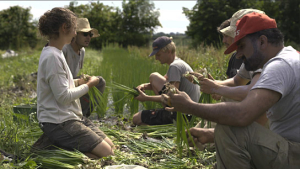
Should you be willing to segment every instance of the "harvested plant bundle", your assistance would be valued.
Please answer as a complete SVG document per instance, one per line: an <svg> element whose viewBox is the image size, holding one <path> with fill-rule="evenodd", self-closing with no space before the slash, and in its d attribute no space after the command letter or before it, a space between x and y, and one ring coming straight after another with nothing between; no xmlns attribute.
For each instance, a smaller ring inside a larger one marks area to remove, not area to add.
<svg viewBox="0 0 300 169"><path fill-rule="evenodd" d="M150 125L144 126L137 126L135 129L135 131L143 133L147 133L147 136L158 138L168 137L172 137L176 136L175 127L173 124L167 124L165 125L158 125L148 126Z"/></svg>
<svg viewBox="0 0 300 169"><path fill-rule="evenodd" d="M106 111L107 103L102 94L95 86L91 88L88 92L88 93L90 97L90 109L91 111L93 106L93 108L97 107L96 111L98 115L102 117L104 116Z"/></svg>
<svg viewBox="0 0 300 169"><path fill-rule="evenodd" d="M128 87L124 85L114 82L113 81L111 86L113 90L113 91L127 93L129 95L133 95L134 97L139 95L139 93L137 89Z"/></svg>
<svg viewBox="0 0 300 169"><path fill-rule="evenodd" d="M199 103L212 103L212 99L210 94L204 93L202 91L199 101ZM191 74L188 72L182 76L186 77L189 81L191 81L193 83L198 84L201 88L199 81L199 79L195 76ZM206 77L212 80L214 80L212 76L208 73L206 68L202 69L198 72L200 73L204 76L202 77ZM204 127L205 123L204 119L202 119L201 122L201 127ZM207 125L210 129L211 125L210 121L207 121Z"/></svg>
<svg viewBox="0 0 300 169"><path fill-rule="evenodd" d="M73 169L78 168L82 168L82 166L92 166L96 167L96 161L94 160L89 159L87 156L80 152L75 150L76 151L69 151L61 149L57 149L55 150L35 150L33 155L31 156L35 157L35 159L36 163L40 164L43 168L57 168L55 169L66 168Z"/></svg>
<svg viewBox="0 0 300 169"><path fill-rule="evenodd" d="M113 100L115 101L114 104L118 105L117 108L123 110L123 107L119 107L125 105L123 104L119 104L119 102L121 103L127 101L127 106L131 107L130 108L130 111L131 115L132 115L138 111L138 108L139 104L138 100L134 99L135 97L139 95L139 92L135 87L131 88L121 84L114 82L112 82L111 87L112 91L115 92L121 93L123 94L120 98L119 100ZM119 111L122 113L123 113L123 111Z"/></svg>
<svg viewBox="0 0 300 169"><path fill-rule="evenodd" d="M187 135L188 133L188 135L191 139L191 135L189 129L190 128L189 121L185 115L180 112L177 112L176 124L177 132L176 142L178 150L179 156L182 157L183 148L185 145L190 155L191 153L189 150L189 145ZM170 91L168 92L176 93L176 89L175 86L169 83L167 83L166 86L166 90ZM186 133L187 130L187 134Z"/></svg>
<svg viewBox="0 0 300 169"><path fill-rule="evenodd" d="M101 116L103 117L106 111L107 103L103 96L103 95L94 85L93 87L89 89L88 94L90 98L90 109L91 111L93 110L92 108L98 107L96 108L96 112L101 118ZM84 74L82 74L81 77L83 79L86 81L88 81L89 76ZM89 112L91 113L93 112Z"/></svg>

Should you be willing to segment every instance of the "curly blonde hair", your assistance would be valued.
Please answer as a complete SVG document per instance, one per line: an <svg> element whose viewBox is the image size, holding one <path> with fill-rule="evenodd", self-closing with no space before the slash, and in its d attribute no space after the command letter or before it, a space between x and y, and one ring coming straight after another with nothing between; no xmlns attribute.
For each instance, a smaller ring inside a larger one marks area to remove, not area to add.
<svg viewBox="0 0 300 169"><path fill-rule="evenodd" d="M174 54L176 50L176 46L174 42L173 41L161 49L161 51L166 52L167 51L171 51L172 54ZM174 38L171 37L168 39L172 40Z"/></svg>
<svg viewBox="0 0 300 169"><path fill-rule="evenodd" d="M50 10L49 10L42 15L39 20L38 27L41 36L47 37L50 39L55 39L59 37L59 30L61 26L65 23L69 33L70 32L72 27L72 26L76 28L76 16L73 12L68 9L57 7Z"/></svg>

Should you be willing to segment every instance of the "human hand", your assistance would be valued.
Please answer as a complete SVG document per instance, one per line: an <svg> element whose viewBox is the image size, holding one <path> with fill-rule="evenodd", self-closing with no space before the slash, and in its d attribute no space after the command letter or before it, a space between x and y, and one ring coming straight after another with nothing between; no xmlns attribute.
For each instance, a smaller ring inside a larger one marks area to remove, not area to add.
<svg viewBox="0 0 300 169"><path fill-rule="evenodd" d="M88 75L83 74L79 76L81 78L77 79L74 79L74 82L76 87L81 85L84 84L85 84L89 81L87 80L91 77Z"/></svg>
<svg viewBox="0 0 300 169"><path fill-rule="evenodd" d="M78 87L79 86L83 84L87 84L85 83L88 82L83 79L77 79L78 83Z"/></svg>
<svg viewBox="0 0 300 169"><path fill-rule="evenodd" d="M211 74L209 72L207 75L209 79L214 80L215 80Z"/></svg>
<svg viewBox="0 0 300 169"><path fill-rule="evenodd" d="M185 79L186 78L191 82L195 84L198 84L199 80L202 80L204 77L202 74L194 72L186 72L186 74L184 74Z"/></svg>
<svg viewBox="0 0 300 169"><path fill-rule="evenodd" d="M146 93L144 93L141 89L137 87L136 89L138 90L139 94L139 95L135 97L135 99L141 101L142 102L147 101L148 94L147 96Z"/></svg>
<svg viewBox="0 0 300 169"><path fill-rule="evenodd" d="M217 101L221 100L222 96L217 94L213 94L211 95L213 99Z"/></svg>
<svg viewBox="0 0 300 169"><path fill-rule="evenodd" d="M210 128L201 128L193 127L189 129L190 133L193 138L189 138L188 141L189 139L189 145L192 146L193 146L192 140L190 139L193 139L194 143L197 144L197 142L202 143L200 144L213 143L214 141L214 129Z"/></svg>
<svg viewBox="0 0 300 169"><path fill-rule="evenodd" d="M147 83L143 83L145 84L142 84L136 87L136 89L141 90L143 92L145 92L147 85Z"/></svg>
<svg viewBox="0 0 300 169"><path fill-rule="evenodd" d="M87 83L86 83L89 87L90 88L91 88L99 83L99 78L95 76L90 76L88 79Z"/></svg>
<svg viewBox="0 0 300 169"><path fill-rule="evenodd" d="M215 94L217 91L219 87L217 83L214 81L210 79L206 78L202 79L200 82L199 80L200 87L200 91L208 94Z"/></svg>
<svg viewBox="0 0 300 169"><path fill-rule="evenodd" d="M166 73L164 76L164 77L166 80L167 81L168 81L168 77Z"/></svg>
<svg viewBox="0 0 300 169"><path fill-rule="evenodd" d="M200 81L206 77L203 75L203 74L195 72L189 72L189 74L193 75Z"/></svg>
<svg viewBox="0 0 300 169"><path fill-rule="evenodd" d="M176 91L175 93L171 92L168 93L168 95L164 94L163 93L161 99L162 103L163 103L169 106L171 107L166 107L165 110L170 111L179 111L185 113L189 113L185 111L187 111L187 107L193 102L188 95L184 92L179 91L176 87Z"/></svg>
<svg viewBox="0 0 300 169"><path fill-rule="evenodd" d="M80 77L80 79L82 79L87 82L91 76L86 74L81 74Z"/></svg>

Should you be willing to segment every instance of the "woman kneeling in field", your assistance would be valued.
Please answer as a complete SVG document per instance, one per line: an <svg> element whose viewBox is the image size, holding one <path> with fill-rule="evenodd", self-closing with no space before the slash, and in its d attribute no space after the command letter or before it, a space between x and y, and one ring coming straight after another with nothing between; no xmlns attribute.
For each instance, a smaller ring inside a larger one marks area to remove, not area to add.
<svg viewBox="0 0 300 169"><path fill-rule="evenodd" d="M49 43L44 47L40 56L38 71L37 92L37 106L38 110L37 114L40 125L44 133L54 145L69 150L76 149L84 153L88 156L95 159L106 156L113 155L113 149L114 145L111 140L88 119L83 117L79 98L88 92L89 89L99 83L99 78L93 76L88 79L88 82L81 79L74 81L62 51L64 45L71 42L72 38L76 35L76 17L74 13L67 9L61 8L54 8L50 11L48 11L41 16L39 20L39 30L41 35L46 37L49 39Z"/></svg>

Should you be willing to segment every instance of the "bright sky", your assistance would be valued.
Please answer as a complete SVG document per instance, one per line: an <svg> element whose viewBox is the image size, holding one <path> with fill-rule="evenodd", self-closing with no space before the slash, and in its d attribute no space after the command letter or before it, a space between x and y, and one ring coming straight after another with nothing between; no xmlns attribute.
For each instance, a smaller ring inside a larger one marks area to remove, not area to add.
<svg viewBox="0 0 300 169"><path fill-rule="evenodd" d="M182 6L191 9L196 4L196 0L191 1L153 1L156 9L159 9L160 13L159 21L160 21L163 27L158 27L155 31L156 33L160 32L169 33L171 32L176 33L176 32L183 33L188 29L186 28L189 24L188 20L182 12ZM52 9L54 7L63 7L69 4L71 1L63 1L57 0L55 1L0 1L0 10L6 9L10 7L10 6L14 6L18 5L25 8L31 7L31 13L34 19L38 20L41 15L48 10ZM112 1L104 1L100 0L103 4L111 6L118 7L122 9L122 0ZM91 2L91 1L78 1L78 4L87 4Z"/></svg>

